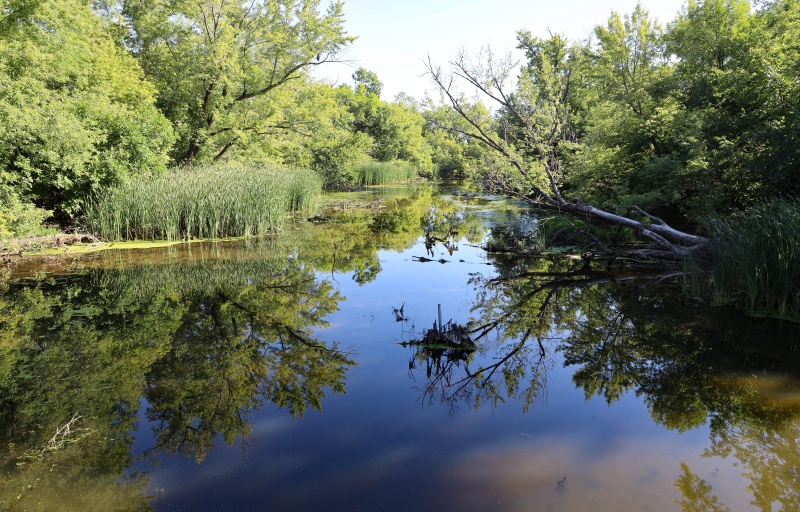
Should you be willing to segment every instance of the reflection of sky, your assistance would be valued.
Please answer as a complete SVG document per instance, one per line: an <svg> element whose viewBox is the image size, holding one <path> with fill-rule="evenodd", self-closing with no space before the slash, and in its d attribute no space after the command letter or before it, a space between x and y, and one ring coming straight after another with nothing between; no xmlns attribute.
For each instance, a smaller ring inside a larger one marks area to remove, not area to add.
<svg viewBox="0 0 800 512"><path fill-rule="evenodd" d="M347 298L329 319L331 326L319 333L322 339L355 348L358 365L347 373L347 395L323 398L323 413L308 410L304 418L293 421L289 413L269 404L253 418L254 437L247 449L228 447L220 438L203 464L167 457L157 469L140 463L137 468L151 471L153 484L164 491L155 509L220 510L546 510L605 511L678 510L679 491L673 485L680 474L680 461L686 461L692 470L743 511L749 499L739 471L721 460L700 458L709 443L707 427L681 434L654 425L644 404L631 392L610 407L603 399L586 400L572 382L572 368L564 369L558 353L548 375L546 399L523 415L522 404L511 400L494 410L489 405L476 412L463 408L451 418L446 406L421 401L422 373L410 380L408 370L409 349L398 345L414 326L418 337L436 318L437 304L442 304L444 319L464 323L470 318L471 287L467 283L471 273L492 274L485 253L462 242L453 257L443 251L447 263L413 261L411 256L426 256L422 243L402 253L379 252L382 269L376 280L361 287L347 274L334 275L341 292ZM409 323L396 323L391 309L403 305ZM139 432L145 434L150 428L143 423ZM566 476L562 489L556 484Z"/></svg>

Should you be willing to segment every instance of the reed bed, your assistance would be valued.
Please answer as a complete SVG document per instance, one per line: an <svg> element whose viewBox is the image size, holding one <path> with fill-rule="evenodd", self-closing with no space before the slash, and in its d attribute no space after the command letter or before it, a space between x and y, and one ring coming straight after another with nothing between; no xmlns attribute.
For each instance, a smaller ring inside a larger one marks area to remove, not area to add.
<svg viewBox="0 0 800 512"><path fill-rule="evenodd" d="M411 163L400 161L394 162L368 162L360 165L357 170L357 184L362 186L379 185L384 185L412 180L418 176L418 173Z"/></svg>
<svg viewBox="0 0 800 512"><path fill-rule="evenodd" d="M800 203L783 200L775 200L725 219L717 219L710 224L713 261L713 296L717 302L733 302L743 307L751 314L761 316L776 316L800 322Z"/></svg>
<svg viewBox="0 0 800 512"><path fill-rule="evenodd" d="M148 179L137 178L101 192L91 203L86 216L89 229L103 238L111 240L177 240L195 238L216 238L266 234L282 224L287 212L307 209L315 205L320 196L322 188L321 178L312 171L259 167L228 163L193 167L189 169L175 169Z"/></svg>

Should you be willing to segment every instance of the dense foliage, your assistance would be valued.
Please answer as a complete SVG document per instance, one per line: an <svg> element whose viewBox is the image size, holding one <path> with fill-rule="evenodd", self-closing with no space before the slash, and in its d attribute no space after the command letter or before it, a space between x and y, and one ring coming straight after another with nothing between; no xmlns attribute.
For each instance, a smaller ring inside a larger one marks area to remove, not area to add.
<svg viewBox="0 0 800 512"><path fill-rule="evenodd" d="M172 128L154 104L156 90L148 83L133 56L113 42L100 18L93 15L87 3L81 0L34 2L30 0L3 0L0 5L3 17L0 23L0 236L10 231L24 236L37 223L24 220L41 220L45 214L31 205L55 211L60 215L72 215L79 212L87 193L130 175L166 169L167 152L173 142Z"/></svg>
<svg viewBox="0 0 800 512"><path fill-rule="evenodd" d="M800 46L800 4L795 0L762 1L756 10L745 0L691 0L665 28L650 17L640 4L629 14L613 13L605 24L596 26L591 39L572 43L556 33L544 39L523 30L518 33L518 48L526 54L519 73L514 62L485 52L476 58L462 53L452 63L452 75L442 75L434 65L430 73L458 105L435 116L434 122L460 136L467 134L504 158L500 162L479 168L483 181L524 195L551 188L548 172L562 193L620 214L635 205L682 225L697 224L714 213L730 213L777 195L796 197L800 192L798 124L800 108ZM501 107L492 114L455 88L458 81L484 92L487 99L496 100Z"/></svg>
<svg viewBox="0 0 800 512"><path fill-rule="evenodd" d="M703 259L713 252L717 297L738 302L752 312L785 316L796 310L800 291L795 276L796 248L789 240L796 221L785 213L795 210L800 192L800 162L797 137L800 85L800 2L793 0L762 1L755 10L747 0L689 1L677 17L663 29L640 4L629 14L612 13L606 24L597 26L591 39L573 44L557 34L542 39L526 31L518 32L518 47L526 56L517 75L515 63L485 51L476 58L461 51L447 72L429 62L428 71L450 106L433 117L435 123L464 140L472 141L497 157L477 167L477 177L488 186L538 206L617 226L649 244L645 249L626 250L627 255ZM467 97L458 87L463 84L497 106L494 113ZM596 240L603 251L619 254L620 250ZM752 207L746 216L723 219ZM705 226L726 226L722 231ZM740 275L731 280L732 268Z"/></svg>
<svg viewBox="0 0 800 512"><path fill-rule="evenodd" d="M187 171L188 166L212 161L247 162L263 168L310 169L319 172L329 189L357 186L361 163L407 161L419 172L431 172L431 159L422 133L424 121L418 109L405 102L387 102L379 99L380 83L374 73L361 69L354 74L355 85L334 87L311 78L307 70L338 59L340 53L354 38L344 33L342 2L334 2L325 7L317 0L240 3L217 0L194 2L167 0L50 0L1 0L0 5L0 238L44 234L43 221L69 226L82 218L96 194L111 187L135 187L174 166L173 176Z"/></svg>
<svg viewBox="0 0 800 512"><path fill-rule="evenodd" d="M309 70L336 60L355 37L344 32L344 4L305 0L241 3L222 0L51 0L0 0L0 238L40 233L45 219L68 225L85 213L86 200L108 187L162 173L172 165L177 175L190 164L221 161L317 171L328 189L348 188L374 180L363 175L373 162L396 164L426 176L473 176L520 191L549 189L547 170L563 194L621 215L636 205L679 226L698 229L713 214L729 214L778 195L794 199L800 192L800 64L800 3L796 0L760 1L754 9L747 0L691 0L666 27L656 22L640 4L629 14L614 13L585 41L571 42L556 33L544 39L522 29L517 41L525 56L522 66L486 52L476 60L461 54L454 63L489 88L506 85L502 108L493 110L463 94L458 112L401 94L393 101L381 100L382 84L375 73L361 67L353 75L353 85L334 86L310 77ZM501 140L506 154L467 135L467 128Z"/></svg>

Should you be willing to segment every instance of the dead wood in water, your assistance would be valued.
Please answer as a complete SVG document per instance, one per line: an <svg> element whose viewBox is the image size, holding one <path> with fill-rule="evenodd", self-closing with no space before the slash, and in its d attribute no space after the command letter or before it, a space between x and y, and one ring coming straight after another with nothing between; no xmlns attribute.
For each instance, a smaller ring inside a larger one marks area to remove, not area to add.
<svg viewBox="0 0 800 512"><path fill-rule="evenodd" d="M22 256L23 252L38 251L46 249L63 247L78 244L93 244L102 243L99 239L92 235L86 234L73 234L59 233L53 235L4 240L0 242L0 257L4 258L17 257Z"/></svg>

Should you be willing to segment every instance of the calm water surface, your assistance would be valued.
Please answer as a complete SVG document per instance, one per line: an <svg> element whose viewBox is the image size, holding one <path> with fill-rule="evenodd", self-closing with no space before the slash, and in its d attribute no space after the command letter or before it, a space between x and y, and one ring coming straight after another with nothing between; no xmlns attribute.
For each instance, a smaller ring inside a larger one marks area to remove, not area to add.
<svg viewBox="0 0 800 512"><path fill-rule="evenodd" d="M57 264L22 266L0 289L0 461L0 510L336 510L793 511L800 510L800 382L800 331L795 325L747 318L733 310L692 303L681 296L678 280L659 272L603 272L572 261L494 257L475 246L509 227L523 231L532 221L519 205L451 190L375 190L340 197L352 206L373 201L374 213L343 207L327 218L301 222L269 240L187 244L159 249L102 252ZM441 240L425 246L425 231Z"/></svg>

